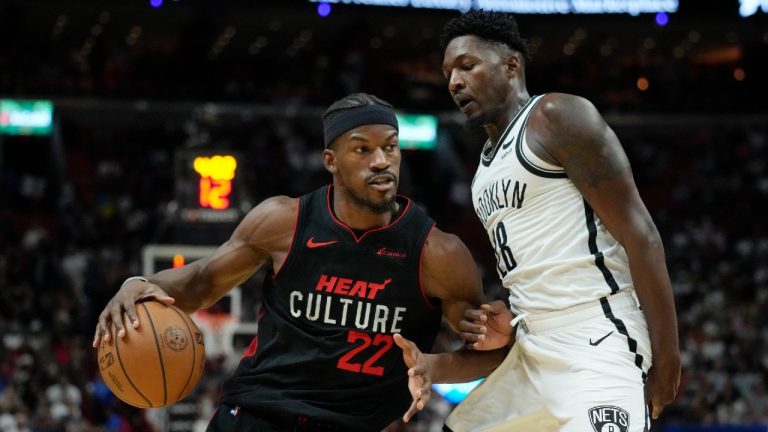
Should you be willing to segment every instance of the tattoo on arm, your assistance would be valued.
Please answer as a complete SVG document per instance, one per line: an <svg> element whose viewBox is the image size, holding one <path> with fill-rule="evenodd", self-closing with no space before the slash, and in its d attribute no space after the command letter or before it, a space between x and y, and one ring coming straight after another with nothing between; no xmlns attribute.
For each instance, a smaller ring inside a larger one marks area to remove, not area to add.
<svg viewBox="0 0 768 432"><path fill-rule="evenodd" d="M564 116L560 122L554 135L560 159L565 167L569 177L575 184L594 188L606 180L613 179L630 173L629 165L617 137L593 107L586 115L570 116Z"/></svg>

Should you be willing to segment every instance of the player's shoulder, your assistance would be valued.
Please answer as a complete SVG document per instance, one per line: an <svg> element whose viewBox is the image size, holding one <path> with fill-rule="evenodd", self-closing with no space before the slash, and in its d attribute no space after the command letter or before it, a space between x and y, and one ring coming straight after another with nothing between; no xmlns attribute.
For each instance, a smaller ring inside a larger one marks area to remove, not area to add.
<svg viewBox="0 0 768 432"><path fill-rule="evenodd" d="M278 195L267 198L256 207L263 211L275 212L286 211L294 211L298 205L299 198L291 197L283 195Z"/></svg>
<svg viewBox="0 0 768 432"><path fill-rule="evenodd" d="M557 124L591 116L598 113L593 103L586 98L581 96L571 94L554 92L545 94L537 105L534 114L545 118L549 124Z"/></svg>
<svg viewBox="0 0 768 432"><path fill-rule="evenodd" d="M430 296L440 298L444 300L462 298L472 298L474 301L481 291L480 276L472 256L468 249L458 236L440 230L434 227L427 240L422 261L422 270L424 289Z"/></svg>
<svg viewBox="0 0 768 432"><path fill-rule="evenodd" d="M424 254L426 259L442 262L450 258L463 258L469 253L467 247L457 235L445 232L435 226L431 231L426 241Z"/></svg>
<svg viewBox="0 0 768 432"><path fill-rule="evenodd" d="M575 144L582 142L589 144L591 138L599 134L604 128L605 122L595 106L586 98L575 95L563 93L548 93L542 97L529 121L529 135L559 161L563 155L557 153L565 146L571 147Z"/></svg>
<svg viewBox="0 0 768 432"><path fill-rule="evenodd" d="M295 220L295 216L298 209L299 199L286 196L274 196L264 200L256 206L250 210L243 221L243 224L251 226L255 228L259 227L271 229L276 226L278 227L284 225L292 227Z"/></svg>
<svg viewBox="0 0 768 432"><path fill-rule="evenodd" d="M248 244L254 248L267 251L279 250L289 244L293 234L298 208L298 198L292 198L285 196L274 196L266 199L251 209L235 230L230 241L238 240Z"/></svg>

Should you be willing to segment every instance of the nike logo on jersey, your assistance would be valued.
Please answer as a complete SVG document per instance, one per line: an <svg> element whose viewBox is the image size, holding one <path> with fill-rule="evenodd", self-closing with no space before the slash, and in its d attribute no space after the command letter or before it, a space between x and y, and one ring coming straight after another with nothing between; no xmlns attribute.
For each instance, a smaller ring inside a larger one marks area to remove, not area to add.
<svg viewBox="0 0 768 432"><path fill-rule="evenodd" d="M591 338L590 339L589 341L590 345L595 346L597 346L598 345L613 333L613 331L610 332L601 338L593 342Z"/></svg>
<svg viewBox="0 0 768 432"><path fill-rule="evenodd" d="M339 242L337 240L321 242L316 242L314 241L314 237L312 237L307 241L306 246L309 248L315 248L327 246L334 244Z"/></svg>

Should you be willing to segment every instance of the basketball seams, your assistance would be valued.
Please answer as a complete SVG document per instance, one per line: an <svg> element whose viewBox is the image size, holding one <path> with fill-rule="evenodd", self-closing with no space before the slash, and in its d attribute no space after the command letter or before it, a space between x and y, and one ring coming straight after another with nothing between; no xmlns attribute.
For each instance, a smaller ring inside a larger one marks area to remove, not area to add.
<svg viewBox="0 0 768 432"><path fill-rule="evenodd" d="M114 345L103 342L99 347L98 357L104 364L99 371L106 384L118 398L130 405L140 408L155 408L169 406L181 400L192 392L203 374L205 362L205 346L195 322L180 309L154 301L136 303L137 315L144 325L144 331L139 331L127 326L128 335L124 339L115 339ZM186 379L184 375L185 367L189 367ZM159 386L163 386L161 396ZM109 360L104 353L110 355ZM181 368L176 366L183 364Z"/></svg>
<svg viewBox="0 0 768 432"><path fill-rule="evenodd" d="M158 338L157 331L155 327L150 313L147 307L144 303L140 303L146 314L151 327L152 327L152 332L157 350L159 358L159 360L163 382L163 397L164 397L162 406L167 406L167 380L164 365L163 356Z"/></svg>
<svg viewBox="0 0 768 432"><path fill-rule="evenodd" d="M175 308L169 308L180 317L184 323L187 329L189 335L190 341L192 348L192 365L188 376L186 381L179 394L176 398L176 401L179 401L185 393L193 375L195 371L196 359L196 344L194 338L193 333L186 318Z"/></svg>
<svg viewBox="0 0 768 432"><path fill-rule="evenodd" d="M150 400L143 394L133 382L130 377L124 366L120 353L119 344L120 338L116 337L113 338L115 346L115 351L118 362L123 373L128 382L134 389L147 403L149 408L151 408L154 406Z"/></svg>

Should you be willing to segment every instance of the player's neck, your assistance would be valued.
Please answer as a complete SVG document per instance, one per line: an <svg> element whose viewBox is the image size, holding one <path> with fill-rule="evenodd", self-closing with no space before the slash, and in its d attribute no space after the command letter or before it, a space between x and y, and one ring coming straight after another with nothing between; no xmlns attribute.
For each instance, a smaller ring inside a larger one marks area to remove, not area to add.
<svg viewBox="0 0 768 432"><path fill-rule="evenodd" d="M515 117L518 113L527 103L531 98L526 90L524 89L517 93L511 93L504 107L494 121L483 126L490 141L492 147L496 145L509 124Z"/></svg>

